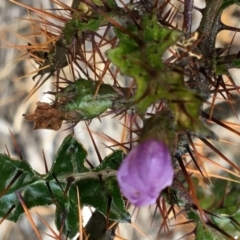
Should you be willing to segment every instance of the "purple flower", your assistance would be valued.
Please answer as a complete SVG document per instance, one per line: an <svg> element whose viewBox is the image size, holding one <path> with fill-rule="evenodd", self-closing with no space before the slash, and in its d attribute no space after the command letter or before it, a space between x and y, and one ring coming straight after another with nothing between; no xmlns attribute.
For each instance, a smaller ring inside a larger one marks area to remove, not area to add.
<svg viewBox="0 0 240 240"><path fill-rule="evenodd" d="M149 139L145 141L138 144L135 148L130 151L122 163L118 171L117 176L118 183L123 194L129 201L129 202L138 207L155 203L161 191L172 184L174 173L173 168L171 162L171 157L167 147L164 143L153 139Z"/></svg>

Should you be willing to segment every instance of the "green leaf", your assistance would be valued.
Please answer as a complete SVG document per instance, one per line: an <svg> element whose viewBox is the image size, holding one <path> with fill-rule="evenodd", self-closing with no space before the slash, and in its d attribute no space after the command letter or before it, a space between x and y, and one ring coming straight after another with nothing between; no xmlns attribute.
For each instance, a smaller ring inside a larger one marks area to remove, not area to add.
<svg viewBox="0 0 240 240"><path fill-rule="evenodd" d="M168 70L162 61L162 57L168 47L176 43L181 34L177 31L166 28L157 23L155 16L145 15L141 23L141 29L134 25L129 26L128 30L132 34L127 34L115 29L116 34L120 41L117 47L107 52L108 57L120 70L124 74L134 78L136 80L137 88L133 99L133 103L136 107L139 114L143 116L149 106L159 100L167 100L170 108L174 114L174 121L175 127L174 131L189 130L200 136L212 137L213 135L211 131L203 124L199 118L200 110L206 96L197 92L186 88L186 87L181 74Z"/></svg>
<svg viewBox="0 0 240 240"><path fill-rule="evenodd" d="M12 184L10 188L7 192L7 194L11 193L30 184L31 184L40 179L40 175L33 170L29 164L29 163L24 160L19 161L17 160L12 159L8 156L4 154L0 154L1 173L0 184L0 195L8 185L12 182Z"/></svg>
<svg viewBox="0 0 240 240"><path fill-rule="evenodd" d="M0 217L3 217L9 209L10 210L14 205L14 209L11 212L7 217L7 219L14 221L18 220L20 216L24 211L14 191L19 191L23 197L26 205L29 209L35 206L41 206L53 204L53 199L46 184L46 181L42 180L38 177L35 176L34 181L29 181L26 183L24 185L21 176L15 181L16 182L12 186L7 193L0 198ZM54 198L58 199L59 204L63 205L63 193L60 187L54 182L49 183ZM8 161L12 161L12 165L22 163L27 163L23 161L18 161L9 159ZM1 182L5 181L7 178L5 174L1 174ZM1 163L4 168L6 161L2 162L2 158L0 158ZM4 189L1 185L0 191L2 192ZM65 183L62 183L63 188Z"/></svg>
<svg viewBox="0 0 240 240"><path fill-rule="evenodd" d="M217 65L216 68L216 75L219 76L219 75L228 74L228 68L226 64L220 64L222 65Z"/></svg>
<svg viewBox="0 0 240 240"><path fill-rule="evenodd" d="M235 206L231 206L233 207L234 214L228 215L224 213L220 214L219 213L221 210L225 210L223 209L217 209L217 211L213 211L213 215L211 217L212 222L221 229L225 232L235 237L240 236L239 234L240 232L240 227L239 223L240 219L240 215L239 204ZM222 211L224 212L226 211Z"/></svg>
<svg viewBox="0 0 240 240"><path fill-rule="evenodd" d="M120 150L117 150L115 151L111 154L105 157L104 161L98 166L95 169L95 171L100 171L106 169L112 169L117 170L121 163L124 157L124 153Z"/></svg>
<svg viewBox="0 0 240 240"><path fill-rule="evenodd" d="M130 222L130 214L126 211L125 207L117 182L115 178L108 178L105 180L93 179L89 179L77 182L76 184L79 189L81 196L81 203L85 205L94 207L104 215L107 216L108 212L108 204L112 204L110 206L109 219L121 222Z"/></svg>
<svg viewBox="0 0 240 240"><path fill-rule="evenodd" d="M190 209L186 209L189 211L187 211L187 215L188 219L195 221L197 221L197 222L201 220L199 216L199 214L197 214L194 210Z"/></svg>
<svg viewBox="0 0 240 240"><path fill-rule="evenodd" d="M108 214L109 219L121 222L130 222L130 216L126 209L115 177L108 176L108 173L115 173L117 172L112 170L117 170L123 158L123 152L118 150L107 156L99 166L94 169L80 168L80 172L74 171L74 173L65 175L58 177L62 180L63 176L68 177L72 176L74 180L67 195L67 200L64 205L64 210L61 203L59 209L57 206L56 224L59 228L61 227L63 216L64 218L64 212L69 212L65 217L64 232L68 232L70 237L74 237L78 230L78 225L75 223L78 222L78 206L76 192L77 187L79 190L82 206L91 206L97 209L105 216ZM66 156L65 151L71 145L71 149L75 149L72 159L75 162L77 154L81 148L78 142L69 136L64 142L59 152L52 170L58 161L60 155L63 153L62 159ZM110 212L108 213L108 206L110 203ZM68 162L69 165L73 166L72 162ZM82 163L78 166L83 166Z"/></svg>
<svg viewBox="0 0 240 240"><path fill-rule="evenodd" d="M232 61L234 62L233 63L234 67L239 68L240 68L240 60L236 59Z"/></svg>
<svg viewBox="0 0 240 240"><path fill-rule="evenodd" d="M223 239L217 232L213 232L210 228L204 225L200 222L197 224L196 231L196 236L195 240L219 240Z"/></svg>
<svg viewBox="0 0 240 240"><path fill-rule="evenodd" d="M48 174L42 175L35 172L26 161L12 159L6 155L0 155L0 163L3 170L0 181L0 193L2 193L0 200L0 217L5 217L10 220L17 221L24 211L16 194L16 190L21 194L28 209L36 206L40 206L52 204L56 204L56 215L55 222L59 230L64 225L64 233L69 235L69 237L74 237L78 232L78 206L76 188L80 189L79 190L81 202L81 206L91 206L97 209L104 215L108 215L110 219L121 222L130 222L130 216L125 207L116 179L116 171L123 158L123 154L121 150L114 151L111 155L107 156L99 166L91 170L84 166L87 153L83 146L70 134L64 140L57 154L52 167ZM5 216L8 211L11 213ZM66 189L69 185L69 190ZM110 210L108 211L110 205Z"/></svg>
<svg viewBox="0 0 240 240"><path fill-rule="evenodd" d="M205 189L200 188L198 182L194 183L197 190L197 197L202 208L206 210L212 214L208 215L211 220L213 224L222 230L226 233L233 236L237 236L239 232L240 228L238 223L240 219L239 209L240 205L239 200L239 184L237 183L214 178L216 179L210 179L213 186L211 189L211 193L206 193ZM193 219L191 216L189 219Z"/></svg>
<svg viewBox="0 0 240 240"><path fill-rule="evenodd" d="M118 94L110 85L106 84L102 84L101 83L99 87L99 82L95 82L91 80L79 79L65 88L63 91L57 94L58 101L56 104L58 110L65 112L65 119L71 121L76 121L92 119L92 118L97 117L103 113L109 108L111 108L113 104L113 100L117 98Z"/></svg>
<svg viewBox="0 0 240 240"><path fill-rule="evenodd" d="M21 205L20 204L18 199L15 193L11 193L6 195L5 195L0 198L0 217L3 218L12 208L12 211L8 214L7 219L16 222L19 218L20 216L24 211Z"/></svg>
<svg viewBox="0 0 240 240"><path fill-rule="evenodd" d="M67 43L69 44L74 36L76 34L80 36L81 37L82 32L89 30L90 31L97 31L101 25L105 22L105 19L103 17L91 18L87 20L89 21L84 21L81 17L77 17L75 16L74 18L67 22L65 26L62 31L63 31L63 36Z"/></svg>
<svg viewBox="0 0 240 240"><path fill-rule="evenodd" d="M84 179L80 181L76 180L76 181L72 188L78 187L81 197L81 203L89 206L93 206L104 215L108 214L107 213L107 206L111 200L111 205L109 217L112 220L123 222L130 222L130 216L126 210L115 176L116 172L112 170L117 170L123 159L123 151L117 150L105 158L101 164L94 169L91 169L91 172L95 174L95 178Z"/></svg>
<svg viewBox="0 0 240 240"><path fill-rule="evenodd" d="M59 149L54 161L52 167L47 175L46 180L49 181L54 179L53 174L59 178L63 179L75 173L84 173L89 171L89 169L84 166L85 158L86 160L87 153L84 147L71 135L68 135L64 140L62 144Z"/></svg>
<svg viewBox="0 0 240 240"><path fill-rule="evenodd" d="M122 33L121 31L115 30L116 34L120 41L116 48L108 51L107 54L108 58L121 70L122 74L132 77L136 80L137 85L137 89L133 99L136 103L139 113L144 113L147 107L164 96L161 96L154 91L158 88L162 81L162 85L167 84L164 72L165 67L161 59L167 48L175 43L181 34L180 32L163 27L158 24L154 15L145 15L141 23L141 29L134 25L130 25L127 29L131 34ZM169 95L169 91L165 90L165 96Z"/></svg>
<svg viewBox="0 0 240 240"><path fill-rule="evenodd" d="M77 233L78 229L78 225L75 223L78 222L78 208L76 192L76 188L78 187L81 199L81 205L90 206L95 208L104 215L109 217L110 220L114 220L120 222L130 222L131 216L126 210L125 205L123 200L115 177L109 176L108 175L113 169L117 169L122 160L123 156L122 151L115 151L110 155L106 157L100 165L96 168L91 170L91 177L86 177L85 179L79 178L82 174L74 174L75 179L70 189L68 194L69 200L67 206L65 203L65 211L69 212L66 217L66 224L63 232L69 232L69 236L73 237ZM63 212L59 209L57 209L56 225L60 228L62 223ZM110 210L108 214L108 207L110 203Z"/></svg>

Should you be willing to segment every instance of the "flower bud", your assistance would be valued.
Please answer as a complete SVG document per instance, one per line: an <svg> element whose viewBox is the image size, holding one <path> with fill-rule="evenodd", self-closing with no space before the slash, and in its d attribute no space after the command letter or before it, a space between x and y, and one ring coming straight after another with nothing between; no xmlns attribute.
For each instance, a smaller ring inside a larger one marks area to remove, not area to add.
<svg viewBox="0 0 240 240"><path fill-rule="evenodd" d="M173 168L171 162L171 157L167 147L164 143L153 139L148 139L143 142L139 143L135 148L131 150L123 161L118 171L117 176L118 183L120 187L122 194L127 198L129 202L138 207L155 203L161 191L172 184L174 173Z"/></svg>

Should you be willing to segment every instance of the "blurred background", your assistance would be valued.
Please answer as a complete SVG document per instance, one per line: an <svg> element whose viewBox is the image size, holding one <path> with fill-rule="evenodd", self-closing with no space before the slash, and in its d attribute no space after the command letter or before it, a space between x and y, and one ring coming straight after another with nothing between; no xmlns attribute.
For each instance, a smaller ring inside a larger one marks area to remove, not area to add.
<svg viewBox="0 0 240 240"><path fill-rule="evenodd" d="M28 35L34 31L29 23L30 22L24 19L29 18L28 11L24 8L7 0L0 1L0 2L0 46L0 148L1 153L9 151L12 156L18 158L18 153L14 147L13 136L24 159L28 161L34 169L40 173L45 173L43 161L43 150L49 167L50 168L55 155L63 140L68 134L74 131L71 129L66 130L69 126L64 124L58 132L50 130L32 130L33 124L25 121L22 115L34 112L37 101L49 101L48 97L43 93L52 89L51 81L47 81L27 102L23 102L34 85L32 77L29 73L35 70L33 62L28 60L27 56L23 56L26 60L17 60L22 57L23 53L13 46L23 46L28 44ZM103 118L101 123L99 120L93 120L90 126L91 131L98 134L93 135L102 156L105 157L109 152L102 143L109 144L106 139L99 137L102 132L110 136L117 141L121 141L122 131L123 129L119 119ZM5 220L0 226L0 240L6 240L37 239L35 234L26 217L23 215L16 224ZM155 206L135 211L133 218L133 223L147 235L149 239L155 239L158 232L161 221L159 214L155 215L153 224L152 219L155 210ZM44 240L53 239L43 233L50 233L49 229L40 219L36 212L42 216L50 225L54 230L54 216L55 206L48 207L39 207L35 208L30 211L35 222L42 235ZM79 141L83 143L89 154L88 159L96 165L98 161L93 146L90 140L84 123L80 123L75 127L74 132ZM234 5L225 11L222 17L222 21L226 24L231 26L238 27L240 14L240 7ZM123 224L117 234L127 239L148 239L142 235L132 226ZM187 229L180 227L172 227L169 232L165 234L166 239L178 239L186 233L191 231L194 227L190 225ZM50 0L40 1L21 0L18 2L41 9L55 9L54 5ZM235 32L223 31L219 34L217 46L228 46L232 39ZM235 159L238 155L238 148L237 144L226 147L221 143L219 143L219 148L226 153L230 159ZM239 143L240 141L228 133L222 132L217 128L213 129L224 138L228 139L232 142ZM239 41L240 34L237 33L233 42L231 50L233 52L240 50ZM201 15L198 11L194 11L194 19L193 32L198 26ZM239 83L239 70L232 69L231 73L234 80ZM205 5L204 1L194 1L196 6L203 8ZM235 122L239 121L236 117L232 117L228 114L226 120ZM180 1L171 1L176 7L181 6ZM86 218L89 217L89 211L86 209L83 214ZM70 6L72 1L63 1ZM193 239L193 237L186 237L182 239Z"/></svg>

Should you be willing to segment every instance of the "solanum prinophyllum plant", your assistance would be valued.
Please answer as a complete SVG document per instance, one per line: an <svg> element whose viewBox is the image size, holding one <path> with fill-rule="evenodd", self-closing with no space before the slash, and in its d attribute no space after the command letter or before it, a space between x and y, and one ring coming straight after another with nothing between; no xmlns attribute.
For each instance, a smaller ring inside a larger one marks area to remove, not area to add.
<svg viewBox="0 0 240 240"><path fill-rule="evenodd" d="M221 17L225 9L234 4L240 4L239 0L206 0L205 8L199 8L193 0L179 1L174 4L169 0L162 1L144 0L126 2L110 0L73 0L71 7L58 0L53 2L58 12L40 10L12 0L30 11L29 23L34 30L33 39L26 35L26 46L16 46L38 65L37 72L32 78L37 82L27 98L28 100L50 77L54 77L54 90L50 88L47 93L51 98L52 102L37 102L35 112L23 113L26 120L34 122L34 129L46 129L58 131L63 124L69 123L73 129L81 120L91 125L91 120L109 115L120 120L125 118L124 131L128 133L125 142L117 142L109 135L111 153L95 167L87 160L87 151L74 135L67 135L56 155L50 170L44 176L34 171L26 161L12 159L9 154L1 154L0 203L0 218L16 222L24 211L31 218L28 210L34 206L56 204L55 224L60 234L53 237L60 240L63 235L71 239L79 233L79 239L113 239L119 223L128 223L132 221L128 202L137 207L153 204L162 216L162 221L156 234L157 239L170 230L168 226L171 218L184 217L183 227L189 224L194 227L186 235L199 239L234 239L239 236L240 225L239 194L239 179L240 169L233 159L228 159L214 144L221 140L209 127L209 121L239 136L240 134L231 124L224 122L214 110L218 105L228 103L233 110L233 114L237 111L238 87L228 70L239 67L239 52L230 53L231 42L227 48L216 48L216 39L219 32L223 30L238 32L238 29L222 23ZM210 159L199 150L197 140L226 162L226 167ZM81 206L91 206L96 209L87 225L83 228L81 218ZM203 158L225 172L219 175L213 174L205 168ZM200 12L202 17L196 30L192 29L194 11ZM71 77L65 74L66 67L71 70ZM34 228L40 240L40 233Z"/></svg>

